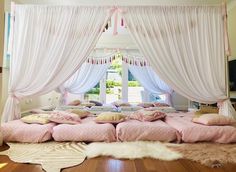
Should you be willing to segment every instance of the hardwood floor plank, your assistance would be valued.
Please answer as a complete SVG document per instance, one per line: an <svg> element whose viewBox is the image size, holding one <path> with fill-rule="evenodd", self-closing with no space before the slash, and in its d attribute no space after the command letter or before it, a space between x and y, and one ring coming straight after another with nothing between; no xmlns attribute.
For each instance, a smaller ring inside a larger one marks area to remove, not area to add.
<svg viewBox="0 0 236 172"><path fill-rule="evenodd" d="M227 164L220 168L213 168L207 167L196 162L184 159L173 161L164 161L148 158L132 160L122 160L116 159L109 157L99 157L85 160L82 164L69 168L61 170L64 172L79 172L77 171L86 172L236 172L236 164ZM7 164L1 168L0 167L0 172L44 172L40 165L24 164L12 162L7 156L0 156L0 164ZM2 151L8 149L8 145L3 145L0 149Z"/></svg>

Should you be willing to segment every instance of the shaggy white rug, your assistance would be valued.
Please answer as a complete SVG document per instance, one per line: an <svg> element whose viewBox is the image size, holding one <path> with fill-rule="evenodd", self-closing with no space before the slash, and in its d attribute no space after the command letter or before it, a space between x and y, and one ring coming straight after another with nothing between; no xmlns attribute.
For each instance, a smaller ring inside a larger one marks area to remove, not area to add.
<svg viewBox="0 0 236 172"><path fill-rule="evenodd" d="M124 142L104 143L97 143L99 142L92 143L86 146L86 154L87 158L91 158L99 156L111 156L116 158L129 159L134 159L148 157L163 160L168 160L168 161L172 160L176 160L182 158L181 154L166 147L165 144L158 142L153 142L137 141L135 142Z"/></svg>
<svg viewBox="0 0 236 172"><path fill-rule="evenodd" d="M7 155L12 161L22 163L41 164L43 169L47 172L60 172L62 168L65 168L81 164L84 160L85 160L86 156L84 153L84 146L86 146L81 143L67 142L62 143L56 142L45 142L47 143L33 144L11 143L6 143L11 147L7 150L2 152L0 152L0 155Z"/></svg>

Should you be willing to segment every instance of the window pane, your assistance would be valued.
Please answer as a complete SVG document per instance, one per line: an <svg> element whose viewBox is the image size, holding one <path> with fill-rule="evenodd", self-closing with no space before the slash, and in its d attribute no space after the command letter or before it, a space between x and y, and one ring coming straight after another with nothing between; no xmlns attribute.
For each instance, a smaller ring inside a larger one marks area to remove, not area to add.
<svg viewBox="0 0 236 172"><path fill-rule="evenodd" d="M143 96L144 89L141 85L133 76L129 70L128 73L128 101L131 103L138 103L142 102L142 94Z"/></svg>

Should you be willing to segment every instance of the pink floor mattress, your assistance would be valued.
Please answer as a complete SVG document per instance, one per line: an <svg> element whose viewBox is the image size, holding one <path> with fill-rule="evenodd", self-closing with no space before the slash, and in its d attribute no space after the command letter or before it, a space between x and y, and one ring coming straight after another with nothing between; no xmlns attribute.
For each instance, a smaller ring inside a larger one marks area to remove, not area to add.
<svg viewBox="0 0 236 172"><path fill-rule="evenodd" d="M98 124L93 121L94 117L89 117L82 120L82 123L75 125L63 124L57 125L57 126L53 128L53 135L54 140L59 141L100 141L111 142L116 141L115 132L115 128L112 124L108 123L104 124Z"/></svg>
<svg viewBox="0 0 236 172"><path fill-rule="evenodd" d="M194 114L188 113L170 113L172 114L168 114L164 121L170 126L176 129L179 133L183 142L187 142L189 143L205 141L208 142L227 143L231 143L236 142L236 127L234 126L208 126L191 122L193 115Z"/></svg>
<svg viewBox="0 0 236 172"><path fill-rule="evenodd" d="M18 142L35 143L44 142L52 139L52 135L53 127L57 124L52 123L44 124L46 125L36 124L27 124L23 122L20 120L15 120L5 123L4 122L1 126L1 131L3 135L3 140L6 142Z"/></svg>
<svg viewBox="0 0 236 172"><path fill-rule="evenodd" d="M174 129L164 122L160 120L155 121L151 122L142 122L135 120L130 120L120 123L116 126L116 132L117 140L122 141L134 141L138 140L147 141L162 141L167 142L176 141L181 140L179 139L177 130Z"/></svg>

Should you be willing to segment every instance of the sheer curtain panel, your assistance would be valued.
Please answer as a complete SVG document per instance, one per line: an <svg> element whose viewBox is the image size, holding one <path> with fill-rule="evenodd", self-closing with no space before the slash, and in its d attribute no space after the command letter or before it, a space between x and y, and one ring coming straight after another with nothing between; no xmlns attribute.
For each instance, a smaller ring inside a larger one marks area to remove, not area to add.
<svg viewBox="0 0 236 172"><path fill-rule="evenodd" d="M6 103L3 114L2 121L6 122L7 121L20 118L20 113L19 102L22 98L42 95L53 90L62 84L74 73L78 70L95 46L97 41L101 34L104 27L112 13L105 7L64 6L29 5L15 5L15 10L13 11L14 19L14 27L11 32L13 36L12 41L11 59L9 83L9 96Z"/></svg>
<svg viewBox="0 0 236 172"><path fill-rule="evenodd" d="M153 70L150 66L144 66L134 65L130 64L128 67L133 76L138 80L141 84L149 93L153 93L161 95L162 94L166 94L169 96L166 96L166 103L167 103L172 106L171 95L173 91L165 82L163 82Z"/></svg>
<svg viewBox="0 0 236 172"><path fill-rule="evenodd" d="M122 7L124 17L130 33L137 44L141 52L147 59L160 78L178 93L192 100L203 103L211 103L220 102L220 113L224 115L236 118L236 114L227 96L227 89L225 70L225 57L224 44L225 38L224 21L225 11L223 6L219 5L215 5L213 6L168 6L146 7Z"/></svg>
<svg viewBox="0 0 236 172"><path fill-rule="evenodd" d="M61 94L60 103L63 104L67 104L67 95L68 93L75 94L81 94L85 93L93 88L102 78L106 73L106 72L110 65L110 63L98 64L94 64L85 62L78 71L74 74L61 86L60 86L58 90L59 90Z"/></svg>

